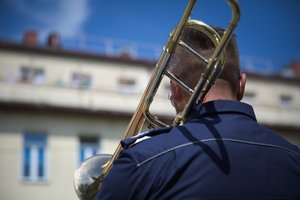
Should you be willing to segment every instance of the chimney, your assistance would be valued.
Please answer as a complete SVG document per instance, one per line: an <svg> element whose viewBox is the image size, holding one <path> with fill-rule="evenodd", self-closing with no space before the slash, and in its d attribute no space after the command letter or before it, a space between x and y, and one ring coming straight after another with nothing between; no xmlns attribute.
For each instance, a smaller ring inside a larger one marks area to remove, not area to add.
<svg viewBox="0 0 300 200"><path fill-rule="evenodd" d="M24 44L27 45L34 46L38 44L38 36L37 32L33 31L29 31L25 32L23 40Z"/></svg>
<svg viewBox="0 0 300 200"><path fill-rule="evenodd" d="M59 34L55 33L53 33L49 35L47 43L48 47L55 48L60 48L60 39Z"/></svg>
<svg viewBox="0 0 300 200"><path fill-rule="evenodd" d="M300 75L300 60L295 60L291 62L285 66L284 65L283 71L283 75L293 77L298 77L299 79Z"/></svg>

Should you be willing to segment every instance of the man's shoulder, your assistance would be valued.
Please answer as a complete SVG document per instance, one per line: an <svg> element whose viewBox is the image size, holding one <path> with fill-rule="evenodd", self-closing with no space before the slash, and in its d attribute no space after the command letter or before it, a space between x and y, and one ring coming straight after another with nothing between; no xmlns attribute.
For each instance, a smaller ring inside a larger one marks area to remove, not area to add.
<svg viewBox="0 0 300 200"><path fill-rule="evenodd" d="M146 132L141 133L133 137L121 141L121 144L123 148L122 152L122 156L129 157L137 163L137 164L156 156L160 154L166 150L171 145L174 134L172 132L173 127L168 127L164 128L161 128L150 130Z"/></svg>
<svg viewBox="0 0 300 200"><path fill-rule="evenodd" d="M158 135L169 133L170 131L173 127L166 127L162 128L158 128L154 129L144 132L141 133L137 135L126 139L122 141L121 140L121 144L124 149L127 149L132 147L136 145L145 140L152 139L155 137L160 136ZM152 140L153 142L155 141L153 140Z"/></svg>

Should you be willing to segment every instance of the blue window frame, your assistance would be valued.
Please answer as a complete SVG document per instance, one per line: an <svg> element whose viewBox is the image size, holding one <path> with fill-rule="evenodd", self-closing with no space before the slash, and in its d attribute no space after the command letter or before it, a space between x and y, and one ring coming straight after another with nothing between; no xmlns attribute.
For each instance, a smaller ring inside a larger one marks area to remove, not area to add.
<svg viewBox="0 0 300 200"><path fill-rule="evenodd" d="M23 180L28 181L45 181L47 178L47 136L44 134L29 133L25 133L23 136L23 153L22 172L22 176Z"/></svg>
<svg viewBox="0 0 300 200"><path fill-rule="evenodd" d="M79 161L81 162L86 159L99 153L99 138L95 136L80 136L80 142L79 157Z"/></svg>

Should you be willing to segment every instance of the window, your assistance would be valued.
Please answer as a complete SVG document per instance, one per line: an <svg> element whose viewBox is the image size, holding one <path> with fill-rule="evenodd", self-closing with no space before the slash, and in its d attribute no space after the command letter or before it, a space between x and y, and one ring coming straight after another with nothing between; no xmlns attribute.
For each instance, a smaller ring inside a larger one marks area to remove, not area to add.
<svg viewBox="0 0 300 200"><path fill-rule="evenodd" d="M47 174L48 176L47 169L47 136L43 134L31 133L25 133L23 136L23 152L22 173L22 177L24 181L43 181L47 180Z"/></svg>
<svg viewBox="0 0 300 200"><path fill-rule="evenodd" d="M92 79L90 74L87 74L78 72L74 72L73 74L72 72L71 80L70 85L71 83L71 87L80 88L85 89L90 87L91 85L91 83Z"/></svg>
<svg viewBox="0 0 300 200"><path fill-rule="evenodd" d="M280 105L286 107L292 106L293 104L293 97L290 95L286 94L282 94L281 96L280 94Z"/></svg>
<svg viewBox="0 0 300 200"><path fill-rule="evenodd" d="M80 136L80 147L79 158L80 162L99 153L99 138L96 136Z"/></svg>
<svg viewBox="0 0 300 200"><path fill-rule="evenodd" d="M257 98L256 94L255 93L250 91L251 92L247 91L244 93L243 102L245 102L251 104L256 102Z"/></svg>
<svg viewBox="0 0 300 200"><path fill-rule="evenodd" d="M21 74L20 81L24 83L42 84L44 83L44 69L40 68L31 67L27 66L23 66L22 68L21 66Z"/></svg>
<svg viewBox="0 0 300 200"><path fill-rule="evenodd" d="M132 78L128 78L122 77L118 79L118 81L119 89L123 92L136 92L137 90L136 80Z"/></svg>

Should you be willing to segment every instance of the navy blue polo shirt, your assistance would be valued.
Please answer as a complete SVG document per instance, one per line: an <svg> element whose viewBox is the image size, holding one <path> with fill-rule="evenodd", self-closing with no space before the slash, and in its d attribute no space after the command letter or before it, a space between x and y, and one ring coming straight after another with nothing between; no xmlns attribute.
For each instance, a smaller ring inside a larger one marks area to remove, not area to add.
<svg viewBox="0 0 300 200"><path fill-rule="evenodd" d="M252 107L241 102L222 100L218 100L205 103L194 108L185 125L153 130L129 139L122 141L123 149L119 157L115 162L112 169L105 179L100 191L96 195L95 200L112 199L193 199L300 199L300 150L275 133L263 127L257 123Z"/></svg>

